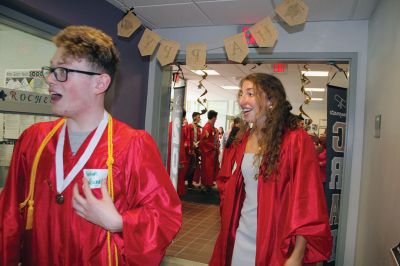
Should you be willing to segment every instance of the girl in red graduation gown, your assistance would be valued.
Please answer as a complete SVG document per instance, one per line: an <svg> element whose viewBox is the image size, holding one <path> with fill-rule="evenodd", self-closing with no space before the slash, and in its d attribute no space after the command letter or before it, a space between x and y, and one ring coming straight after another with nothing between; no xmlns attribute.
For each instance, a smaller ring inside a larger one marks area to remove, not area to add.
<svg viewBox="0 0 400 266"><path fill-rule="evenodd" d="M254 73L242 79L238 97L244 120L253 124L252 129L246 130L235 148L235 154L228 165L232 165L231 174L224 186L222 207L221 228L209 265L265 265L272 266L307 265L328 259L331 253L332 241L328 220L327 208L319 175L319 168L312 141L304 130L297 127L297 117L290 113L291 107L287 100L283 86L279 80L273 76L261 73Z"/></svg>

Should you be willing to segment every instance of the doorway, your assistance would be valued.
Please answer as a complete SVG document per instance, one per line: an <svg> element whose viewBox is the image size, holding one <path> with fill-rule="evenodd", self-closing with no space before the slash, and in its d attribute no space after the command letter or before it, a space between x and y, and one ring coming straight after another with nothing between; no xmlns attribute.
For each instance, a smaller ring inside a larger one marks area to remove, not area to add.
<svg viewBox="0 0 400 266"><path fill-rule="evenodd" d="M357 58L356 53L306 53L302 54L268 55L260 55L260 54L249 56L249 59L244 67L252 68L263 67L262 65L281 63L289 65L295 65L298 69L307 64L311 65L316 64L326 65L330 69L333 74L336 70L332 68L332 64L347 65L350 78L348 82L347 99L347 115L346 142L344 162L348 167L344 167L342 179L343 180L342 193L340 200L340 224L345 225L347 220L347 214L349 206L348 195L350 180L350 172L353 138L352 133L354 130L354 121L356 77L356 68ZM336 264L340 266L340 260L343 259L344 250L344 244L346 240L346 226L340 227L337 233L336 249L337 259ZM319 117L307 110L307 106L303 108L310 113L310 118L314 117L311 129L318 135L326 125L326 121L323 116ZM208 65L222 65L227 63L224 55L213 55L213 59L208 61ZM289 100L294 104L293 113L298 113L298 109L293 100L289 96ZM159 68L159 74L167 70ZM284 83L286 89L291 86ZM300 86L294 86L299 92ZM159 129L152 128L156 133ZM325 84L329 81L329 77L327 77ZM235 113L230 113L226 115L235 115ZM161 111L157 114L160 118ZM171 66L168 71L172 72ZM177 58L183 60L184 58ZM271 71L266 72L271 73ZM325 114L326 116L326 107Z"/></svg>

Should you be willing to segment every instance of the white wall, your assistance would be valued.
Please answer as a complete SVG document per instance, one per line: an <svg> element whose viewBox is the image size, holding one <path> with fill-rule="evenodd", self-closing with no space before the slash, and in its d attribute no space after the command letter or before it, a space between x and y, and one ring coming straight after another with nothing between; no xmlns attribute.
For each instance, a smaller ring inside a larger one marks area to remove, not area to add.
<svg viewBox="0 0 400 266"><path fill-rule="evenodd" d="M400 155L400 144L399 140L400 132L399 113L400 87L400 0L381 0L370 21L369 28L368 51L367 90L366 98L364 142L364 152L362 172L363 180L361 188L361 194L356 255L356 265L368 266L383 265L393 265L389 252L390 248L398 244L400 240L400 211L399 207L400 179L399 161ZM377 114L382 114L381 138L374 138L374 121Z"/></svg>
<svg viewBox="0 0 400 266"><path fill-rule="evenodd" d="M51 41L42 39L24 32L4 26L1 27L0 34L0 86L5 86L5 69L39 69L43 66L49 65L50 60L56 49L54 45Z"/></svg>
<svg viewBox="0 0 400 266"><path fill-rule="evenodd" d="M351 177L349 188L346 188L349 196L348 207L348 215L347 224L340 225L345 228L347 233L344 241L345 245L343 248L344 252L340 261L345 265L353 265L355 253L355 244L359 202L361 175L361 167L362 159L359 155L363 153L363 140L364 118L366 75L367 52L368 30L368 21L345 21L341 22L307 22L304 27L296 32L290 33L277 24L279 34L278 41L272 53L312 53L335 52L355 52L358 54L357 71L357 77L355 107L351 110L355 110L354 121L348 121L355 124L353 126L354 139L347 139L347 144L352 146L353 156L350 167ZM215 53L224 53L223 44L223 38L228 37L239 32L237 26L221 26L217 27L201 27L160 29L155 31L164 38L178 41L181 45L181 54L185 49L187 43L194 42L207 42L209 51L208 55ZM255 52L252 48L250 52Z"/></svg>

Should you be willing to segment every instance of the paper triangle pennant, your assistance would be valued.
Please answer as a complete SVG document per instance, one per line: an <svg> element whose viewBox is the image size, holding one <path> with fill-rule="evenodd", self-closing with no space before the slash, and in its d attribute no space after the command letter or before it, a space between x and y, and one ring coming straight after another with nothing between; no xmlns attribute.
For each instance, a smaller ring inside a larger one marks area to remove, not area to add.
<svg viewBox="0 0 400 266"><path fill-rule="evenodd" d="M129 11L118 24L117 26L118 32L118 36L124 37L128 38L129 37L141 26L141 22L133 13Z"/></svg>
<svg viewBox="0 0 400 266"><path fill-rule="evenodd" d="M251 34L254 38L256 42L259 47L273 47L278 37L278 32L274 25L269 17L265 17L264 19L256 23L256 24L249 28L249 30Z"/></svg>
<svg viewBox="0 0 400 266"><path fill-rule="evenodd" d="M224 39L224 44L227 55L229 60L240 63L247 57L249 51L244 31L243 33L240 33Z"/></svg>
<svg viewBox="0 0 400 266"><path fill-rule="evenodd" d="M206 54L207 44L203 43L191 43L193 44L188 44L186 48L186 63L189 67L189 68L197 70L202 69L205 67L206 59Z"/></svg>
<svg viewBox="0 0 400 266"><path fill-rule="evenodd" d="M176 56L179 49L180 45L178 42L170 40L161 40L159 50L158 48L157 58L161 65L162 66L169 64L173 62Z"/></svg>
<svg viewBox="0 0 400 266"><path fill-rule="evenodd" d="M146 28L138 44L138 46L141 56L153 55L154 51L161 39L161 37L156 33Z"/></svg>
<svg viewBox="0 0 400 266"><path fill-rule="evenodd" d="M301 0L284 0L275 10L276 13L290 26L294 26L305 23L306 20L308 15L308 6Z"/></svg>

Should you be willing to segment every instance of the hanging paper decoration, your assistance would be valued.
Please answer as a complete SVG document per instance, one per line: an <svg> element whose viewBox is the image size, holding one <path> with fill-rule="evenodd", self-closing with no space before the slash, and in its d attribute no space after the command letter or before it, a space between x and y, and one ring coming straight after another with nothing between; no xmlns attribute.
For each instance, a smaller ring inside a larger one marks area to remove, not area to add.
<svg viewBox="0 0 400 266"><path fill-rule="evenodd" d="M290 26L294 26L302 24L304 24L307 18L308 14L308 8L306 4L301 0L284 0L275 10L275 11L279 16L284 21Z"/></svg>
<svg viewBox="0 0 400 266"><path fill-rule="evenodd" d="M202 69L205 67L206 59L206 54L207 44L203 43L192 43L187 45L186 50L186 65L191 69L197 70Z"/></svg>
<svg viewBox="0 0 400 266"><path fill-rule="evenodd" d="M246 39L245 34L243 31L242 33L240 33L224 39L224 44L227 55L229 60L240 63L244 62L243 61L247 56L249 51Z"/></svg>
<svg viewBox="0 0 400 266"><path fill-rule="evenodd" d="M162 66L173 63L180 47L178 42L164 39L157 34L146 28L140 40L138 46L141 56L147 56L153 54L159 42L160 44L157 55L158 60ZM308 15L308 6L301 0L285 0L274 10L290 27L304 23ZM273 47L278 39L278 32L271 20L269 16L267 16L248 29L259 47ZM228 59L235 62L242 63L249 53L249 50L244 31L243 32L224 39L224 46ZM187 64L195 69L202 69L206 61L207 44L202 43L187 44L186 53L186 58ZM134 8L130 8L124 17L117 25L118 32L118 36L126 37L130 37L142 24L133 12Z"/></svg>
<svg viewBox="0 0 400 266"><path fill-rule="evenodd" d="M141 56L151 55L155 52L154 51L161 39L161 37L156 33L146 28L139 42L138 46Z"/></svg>
<svg viewBox="0 0 400 266"><path fill-rule="evenodd" d="M141 21L130 11L128 11L126 15L123 18L118 24L117 26L118 32L118 36L129 38L141 25Z"/></svg>
<svg viewBox="0 0 400 266"><path fill-rule="evenodd" d="M207 103L207 99L204 97L204 99L200 99L204 96L208 93L207 89L204 87L203 82L207 78L208 74L207 73L203 71L204 75L203 75L201 80L199 81L198 88L200 90L204 89L204 92L197 98L197 102L202 106L205 108L200 111L201 115L205 114L207 111L207 107L204 105Z"/></svg>
<svg viewBox="0 0 400 266"><path fill-rule="evenodd" d="M309 118L309 119L305 121L305 123L307 126L311 124L312 124L313 121L309 115L304 111L303 106L304 104L308 104L311 102L311 98L310 94L305 91L305 86L309 84L311 82L306 76L306 72L309 71L308 65L307 64L303 66L303 67L306 71L302 73L300 70L301 76L301 80L300 78L301 84L301 91L302 93L305 97L304 103L299 107L300 114L301 116Z"/></svg>
<svg viewBox="0 0 400 266"><path fill-rule="evenodd" d="M278 32L274 25L273 25L272 21L269 17L265 17L265 18L249 28L249 30L251 34L254 38L256 42L259 47L273 47L275 44L278 37Z"/></svg>
<svg viewBox="0 0 400 266"><path fill-rule="evenodd" d="M159 50L158 48L157 58L161 65L162 66L169 64L171 64L174 60L176 56L179 49L180 45L178 42L170 40L161 40Z"/></svg>

